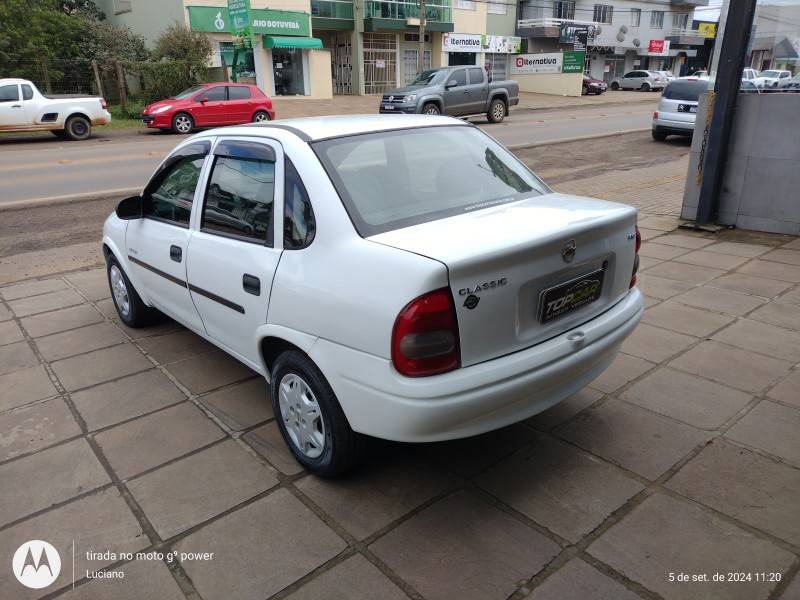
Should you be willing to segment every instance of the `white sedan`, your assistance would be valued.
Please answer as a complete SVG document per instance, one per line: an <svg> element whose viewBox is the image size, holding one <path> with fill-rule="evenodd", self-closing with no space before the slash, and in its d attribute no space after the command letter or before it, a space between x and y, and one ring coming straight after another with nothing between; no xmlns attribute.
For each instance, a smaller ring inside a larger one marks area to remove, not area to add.
<svg viewBox="0 0 800 600"><path fill-rule="evenodd" d="M545 410L582 388L606 369L643 314L643 299L635 285L640 241L633 207L553 192L507 150L475 126L449 117L375 115L300 119L211 130L185 140L167 157L140 195L123 200L104 225L103 246L113 298L121 320L132 327L148 324L157 308L271 380L271 402L283 437L298 461L313 473L335 476L355 466L365 435L408 442L426 442L466 437L506 426Z"/></svg>

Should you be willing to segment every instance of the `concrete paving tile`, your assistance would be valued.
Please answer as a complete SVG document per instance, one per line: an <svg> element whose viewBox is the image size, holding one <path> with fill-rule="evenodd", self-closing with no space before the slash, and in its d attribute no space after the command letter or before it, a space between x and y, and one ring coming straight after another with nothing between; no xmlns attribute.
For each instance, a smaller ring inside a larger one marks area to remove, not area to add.
<svg viewBox="0 0 800 600"><path fill-rule="evenodd" d="M720 269L715 269L670 261L668 261L654 267L648 271L648 275L653 275L668 279L679 281L693 285L698 285L703 284L725 273L725 271Z"/></svg>
<svg viewBox="0 0 800 600"><path fill-rule="evenodd" d="M745 349L794 362L800 362L800 332L793 331L765 323L747 319L740 319L736 323L712 336L715 340Z"/></svg>
<svg viewBox="0 0 800 600"><path fill-rule="evenodd" d="M647 227L640 227L640 233L641 239L645 241L655 238L659 236L663 236L665 232L663 230L646 228Z"/></svg>
<svg viewBox="0 0 800 600"><path fill-rule="evenodd" d="M638 276L637 280L637 284L640 289L645 295L661 300L667 299L691 289L694 285L661 277L657 277L650 273Z"/></svg>
<svg viewBox="0 0 800 600"><path fill-rule="evenodd" d="M272 418L273 414L269 391L269 385L264 378L260 376L199 398L200 402L234 431L240 431Z"/></svg>
<svg viewBox="0 0 800 600"><path fill-rule="evenodd" d="M800 330L800 305L797 306L792 304L776 302L770 302L749 315L749 318L779 326L796 330Z"/></svg>
<svg viewBox="0 0 800 600"><path fill-rule="evenodd" d="M405 600L409 598L394 583L373 565L361 554L355 554L336 566L318 576L293 593L288 596L288 600L318 600L322 598L329 600L374 600L378 594L382 600Z"/></svg>
<svg viewBox="0 0 800 600"><path fill-rule="evenodd" d="M780 249L774 250L760 257L765 260L784 263L794 265L800 265L800 251L782 248Z"/></svg>
<svg viewBox="0 0 800 600"><path fill-rule="evenodd" d="M711 434L657 415L633 405L616 400L582 412L570 421L554 430L556 435L612 462L652 480L656 479L698 445L708 440Z"/></svg>
<svg viewBox="0 0 800 600"><path fill-rule="evenodd" d="M107 322L103 322L92 325L55 334L37 339L35 343L45 360L53 361L115 345L126 341L125 337L117 327Z"/></svg>
<svg viewBox="0 0 800 600"><path fill-rule="evenodd" d="M627 354L643 358L657 363L675 355L697 341L697 338L679 333L670 330L652 326L645 323L640 323L629 337L623 342L622 351Z"/></svg>
<svg viewBox="0 0 800 600"><path fill-rule="evenodd" d="M183 593L164 562L153 560L135 560L113 569L112 573L122 573L124 577L116 579L105 580L97 579L81 585L59 597L64 600L117 600L185 600Z"/></svg>
<svg viewBox="0 0 800 600"><path fill-rule="evenodd" d="M95 301L110 297L110 292L106 268L100 268L76 272L65 276L65 278L83 293L89 299Z"/></svg>
<svg viewBox="0 0 800 600"><path fill-rule="evenodd" d="M733 440L764 451L779 457L796 466L800 467L800 446L797 434L800 429L800 410L764 400L756 406L727 432L725 436Z"/></svg>
<svg viewBox="0 0 800 600"><path fill-rule="evenodd" d="M183 326L163 315L160 321L147 327L134 329L126 326L119 321L113 301L109 299L99 301L95 304L101 313L113 321L126 335L135 340L139 340L156 335L160 335L171 332L185 329Z"/></svg>
<svg viewBox="0 0 800 600"><path fill-rule="evenodd" d="M126 343L57 361L51 364L54 371L65 388L72 391L115 379L140 371L152 368L152 364L131 344Z"/></svg>
<svg viewBox="0 0 800 600"><path fill-rule="evenodd" d="M768 396L786 404L791 404L800 408L800 369L796 369L768 392Z"/></svg>
<svg viewBox="0 0 800 600"><path fill-rule="evenodd" d="M36 338L101 322L104 316L88 303L76 306L27 317L20 319L22 325L31 337Z"/></svg>
<svg viewBox="0 0 800 600"><path fill-rule="evenodd" d="M607 370L589 384L590 386L605 393L610 393L618 389L627 383L637 378L655 365L650 362L637 357L628 355L623 353L619 353Z"/></svg>
<svg viewBox="0 0 800 600"><path fill-rule="evenodd" d="M529 600L565 600L569 599L592 600L640 600L640 596L629 590L620 583L602 574L579 558L573 558L533 590Z"/></svg>
<svg viewBox="0 0 800 600"><path fill-rule="evenodd" d="M795 283L800 282L800 266L776 262L755 259L738 268L737 272L750 275L775 279Z"/></svg>
<svg viewBox="0 0 800 600"><path fill-rule="evenodd" d="M8 305L17 317L21 317L81 304L85 302L83 298L71 289L64 289L58 291L50 292L31 297L8 301Z"/></svg>
<svg viewBox="0 0 800 600"><path fill-rule="evenodd" d="M524 422L541 431L547 431L566 421L597 401L604 395L601 391L586 387L566 399L543 412L528 419Z"/></svg>
<svg viewBox="0 0 800 600"><path fill-rule="evenodd" d="M278 480L274 470L260 463L233 440L228 440L128 482L127 486L162 539L167 539L238 505L277 484Z"/></svg>
<svg viewBox="0 0 800 600"><path fill-rule="evenodd" d="M707 599L712 600L765 600L776 583L764 582L743 584L739 582L714 582L710 580L716 572L785 572L796 558L792 554L747 532L693 503L656 492L588 547L588 552L634 581L668 599L685 600ZM707 574L709 582L669 582L669 573Z"/></svg>
<svg viewBox="0 0 800 600"><path fill-rule="evenodd" d="M0 346L0 375L27 368L34 367L40 364L38 359L28 343L24 341Z"/></svg>
<svg viewBox="0 0 800 600"><path fill-rule="evenodd" d="M705 341L669 363L672 367L710 379L738 389L754 393L758 393L777 382L781 378L786 375L791 367L791 363L783 360L768 357L712 341Z"/></svg>
<svg viewBox="0 0 800 600"><path fill-rule="evenodd" d="M733 242L721 242L705 247L707 251L749 258L753 258L772 250L772 246Z"/></svg>
<svg viewBox="0 0 800 600"><path fill-rule="evenodd" d="M776 302L798 306L800 306L800 285L791 290L783 294L775 299Z"/></svg>
<svg viewBox="0 0 800 600"><path fill-rule="evenodd" d="M186 399L182 392L164 375L155 368L147 371L95 386L72 394L71 398L86 423L87 428L91 431L109 426L176 403Z"/></svg>
<svg viewBox="0 0 800 600"><path fill-rule="evenodd" d="M332 558L346 547L346 543L286 489L279 490L195 532L176 545L178 552L214 552L213 560L185 562L181 563L204 600L246 600L269 597L307 574Z"/></svg>
<svg viewBox="0 0 800 600"><path fill-rule="evenodd" d="M114 470L121 479L125 479L209 444L224 437L224 432L192 404L187 402L151 414L98 433L95 438Z"/></svg>
<svg viewBox="0 0 800 600"><path fill-rule="evenodd" d="M65 402L60 398L55 398L48 401L36 404L13 411L0 414L0 462L23 454L32 452L64 440L79 435L81 431L71 414Z"/></svg>
<svg viewBox="0 0 800 600"><path fill-rule="evenodd" d="M303 468L296 460L286 445L275 420L249 432L242 437L243 440L281 472L289 475L293 475L302 472Z"/></svg>
<svg viewBox="0 0 800 600"><path fill-rule="evenodd" d="M43 365L11 372L0 376L0 411L11 409L28 403L55 395L57 393Z"/></svg>
<svg viewBox="0 0 800 600"><path fill-rule="evenodd" d="M800 239L794 239L794 240L782 246L783 249L796 250L800 250Z"/></svg>
<svg viewBox="0 0 800 600"><path fill-rule="evenodd" d="M0 346L21 341L24 340L24 336L20 328L13 320L2 322L0 322Z"/></svg>
<svg viewBox="0 0 800 600"><path fill-rule="evenodd" d="M0 322L3 322L11 319L12 317L12 313L2 304L0 304Z"/></svg>
<svg viewBox="0 0 800 600"><path fill-rule="evenodd" d="M654 241L652 242L644 243L641 247L639 253L640 257L647 257L662 260L671 260L690 251L688 249L670 245L660 244Z"/></svg>
<svg viewBox="0 0 800 600"><path fill-rule="evenodd" d="M680 225L681 221L675 217L650 215L652 216L646 216L637 222L640 227L655 229L667 232L673 231Z"/></svg>
<svg viewBox="0 0 800 600"><path fill-rule="evenodd" d="M788 586L780 596L780 600L800 600L800 575L796 574Z"/></svg>
<svg viewBox="0 0 800 600"><path fill-rule="evenodd" d="M719 329L734 320L735 318L683 305L672 299L646 310L642 318L642 322L681 333L698 337L704 337Z"/></svg>
<svg viewBox="0 0 800 600"><path fill-rule="evenodd" d="M100 569L115 561L109 560L87 560L86 552L90 550L98 552L135 552L149 545L149 541L117 489L109 488L22 522L0 533L0 564L10 565L15 551L24 542L36 539L44 539L51 543L59 553L62 561L61 573L54 583L44 591L48 592L72 584L72 545L75 544L75 577L85 576L85 572ZM28 590L22 587L14 577L4 575L0 580L0 597L15 600L40 598L43 590Z"/></svg>
<svg viewBox="0 0 800 600"><path fill-rule="evenodd" d="M140 343L141 347L160 364L166 364L189 358L197 355L214 351L216 347L196 334L186 329L182 329L165 334L144 339Z"/></svg>
<svg viewBox="0 0 800 600"><path fill-rule="evenodd" d="M673 233L660 237L658 243L691 249L698 249L713 244L715 240L687 235L678 233Z"/></svg>
<svg viewBox="0 0 800 600"><path fill-rule="evenodd" d="M751 395L695 376L668 368L663 366L636 383L623 393L620 397L627 401L701 429L716 430L747 405L752 399Z"/></svg>
<svg viewBox="0 0 800 600"><path fill-rule="evenodd" d="M664 262L664 261L647 257L640 257L639 272L643 272L655 266Z"/></svg>
<svg viewBox="0 0 800 600"><path fill-rule="evenodd" d="M19 483L15 485L5 485L0 488L0 524L5 524L47 508L53 504L64 501L110 482L110 479L88 444L83 438L0 465L0 481Z"/></svg>
<svg viewBox="0 0 800 600"><path fill-rule="evenodd" d="M508 515L465 491L459 491L425 509L372 544L369 548L396 573L423 596L430 600L505 598L515 591L520 581L534 575L561 550L557 544Z"/></svg>
<svg viewBox="0 0 800 600"><path fill-rule="evenodd" d="M5 300L9 301L64 289L68 287L66 283L60 278L33 280L7 286L0 288L0 294Z"/></svg>
<svg viewBox="0 0 800 600"><path fill-rule="evenodd" d="M476 483L518 511L557 534L575 543L593 530L615 510L645 487L617 469L591 455L557 440L541 439L531 447L516 453L477 478Z"/></svg>
<svg viewBox="0 0 800 600"><path fill-rule="evenodd" d="M790 283L772 279L739 273L731 273L718 278L707 283L704 287L720 288L767 298L773 297L792 286Z"/></svg>
<svg viewBox="0 0 800 600"><path fill-rule="evenodd" d="M800 471L724 441L716 441L704 449L667 482L667 486L679 493L797 546L800 542L800 521L797 517L797 508L800 504Z"/></svg>
<svg viewBox="0 0 800 600"><path fill-rule="evenodd" d="M735 268L746 262L748 258L702 250L696 250L680 256L674 259L675 262L685 263L699 266L725 270L730 270Z"/></svg>
<svg viewBox="0 0 800 600"><path fill-rule="evenodd" d="M406 459L368 465L346 478L334 479L307 477L297 481L296 486L357 539L363 539L375 533L447 489L455 483L456 477L428 467L420 461L413 461Z"/></svg>
<svg viewBox="0 0 800 600"><path fill-rule="evenodd" d="M217 351L194 357L169 365L168 370L184 385L194 394L198 394L239 381L254 377L256 373L229 355L221 351Z"/></svg>
<svg viewBox="0 0 800 600"><path fill-rule="evenodd" d="M703 286L692 289L672 299L672 301L717 312L740 316L751 311L768 300L759 297L707 286Z"/></svg>

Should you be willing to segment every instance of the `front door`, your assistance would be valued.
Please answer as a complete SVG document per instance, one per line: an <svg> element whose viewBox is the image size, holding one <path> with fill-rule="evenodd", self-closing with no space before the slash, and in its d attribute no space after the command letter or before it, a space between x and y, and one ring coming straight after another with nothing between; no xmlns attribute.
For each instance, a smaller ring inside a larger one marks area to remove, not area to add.
<svg viewBox="0 0 800 600"><path fill-rule="evenodd" d="M261 369L256 329L265 324L272 282L283 249L281 229L275 227L275 215L283 215L283 159L281 147L277 142L236 137L221 137L214 147L203 205L198 208L187 264L187 278L192 299L210 337L255 369Z"/></svg>
<svg viewBox="0 0 800 600"><path fill-rule="evenodd" d="M0 86L0 130L4 127L17 127L26 124L25 112L23 108L23 104L20 97L19 86L17 83L13 83Z"/></svg>
<svg viewBox="0 0 800 600"><path fill-rule="evenodd" d="M127 255L137 286L154 306L195 331L203 332L203 324L191 300L186 279L186 258L192 232L189 227L191 211L195 200L197 186L202 168L211 146L209 141L199 141L178 150L164 162L143 193L143 218L130 221L126 231Z"/></svg>
<svg viewBox="0 0 800 600"><path fill-rule="evenodd" d="M226 107L227 94L226 93L226 86L221 85L208 88L195 96L190 112L197 126L202 126L219 125L231 122Z"/></svg>
<svg viewBox="0 0 800 600"><path fill-rule="evenodd" d="M272 51L273 71L275 91L275 95L280 96L286 96L305 95L305 87L303 61L303 55L301 50L296 48L274 48Z"/></svg>
<svg viewBox="0 0 800 600"><path fill-rule="evenodd" d="M467 73L466 69L459 69L451 72L445 86L444 98L445 106L445 113L449 115L463 115L468 113L469 105L469 90L467 84Z"/></svg>

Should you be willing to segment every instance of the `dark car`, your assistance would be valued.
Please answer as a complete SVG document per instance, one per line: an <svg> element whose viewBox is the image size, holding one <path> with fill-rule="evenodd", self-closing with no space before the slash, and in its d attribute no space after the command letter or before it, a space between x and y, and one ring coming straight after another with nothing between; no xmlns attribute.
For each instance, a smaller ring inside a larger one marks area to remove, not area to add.
<svg viewBox="0 0 800 600"><path fill-rule="evenodd" d="M595 79L588 75L584 74L583 76L582 89L582 95L593 94L599 95L607 90L607 85L605 82Z"/></svg>

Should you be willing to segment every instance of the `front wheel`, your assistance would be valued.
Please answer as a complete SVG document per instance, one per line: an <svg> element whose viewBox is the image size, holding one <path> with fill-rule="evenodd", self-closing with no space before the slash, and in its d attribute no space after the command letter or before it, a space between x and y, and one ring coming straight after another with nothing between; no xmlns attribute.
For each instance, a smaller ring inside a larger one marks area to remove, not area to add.
<svg viewBox="0 0 800 600"><path fill-rule="evenodd" d="M428 103L424 105L422 113L428 115L440 115L441 113L439 106L434 103Z"/></svg>
<svg viewBox="0 0 800 600"><path fill-rule="evenodd" d="M107 273L110 290L117 314L122 322L129 327L140 328L149 325L154 321L157 314L156 309L149 307L144 303L117 261L112 255L107 258Z"/></svg>
<svg viewBox="0 0 800 600"><path fill-rule="evenodd" d="M177 113L172 120L172 130L182 134L187 134L191 133L194 127L194 123L192 117L185 113Z"/></svg>
<svg viewBox="0 0 800 600"><path fill-rule="evenodd" d="M91 135L91 124L84 116L71 116L66 122L65 127L65 135L70 139L76 141L80 141L88 139Z"/></svg>
<svg viewBox="0 0 800 600"><path fill-rule="evenodd" d="M498 99L494 99L491 103L489 109L487 113L488 120L492 123L499 123L503 121L506 115L506 108L505 104L502 100Z"/></svg>
<svg viewBox="0 0 800 600"><path fill-rule="evenodd" d="M252 122L257 123L265 122L269 121L269 116L267 112L263 111L257 111L252 118Z"/></svg>
<svg viewBox="0 0 800 600"><path fill-rule="evenodd" d="M643 83L640 89L640 90L644 92L648 92L652 89L651 88L650 84L646 83Z"/></svg>
<svg viewBox="0 0 800 600"><path fill-rule="evenodd" d="M611 89L615 91L619 90L620 88L620 86L618 82L612 82L611 85Z"/></svg>
<svg viewBox="0 0 800 600"><path fill-rule="evenodd" d="M352 430L331 387L319 369L308 356L298 351L290 350L280 355L274 364L271 373L270 394L274 413L283 438L296 460L305 468L316 475L330 477L340 475L353 469L361 458L364 437Z"/></svg>

